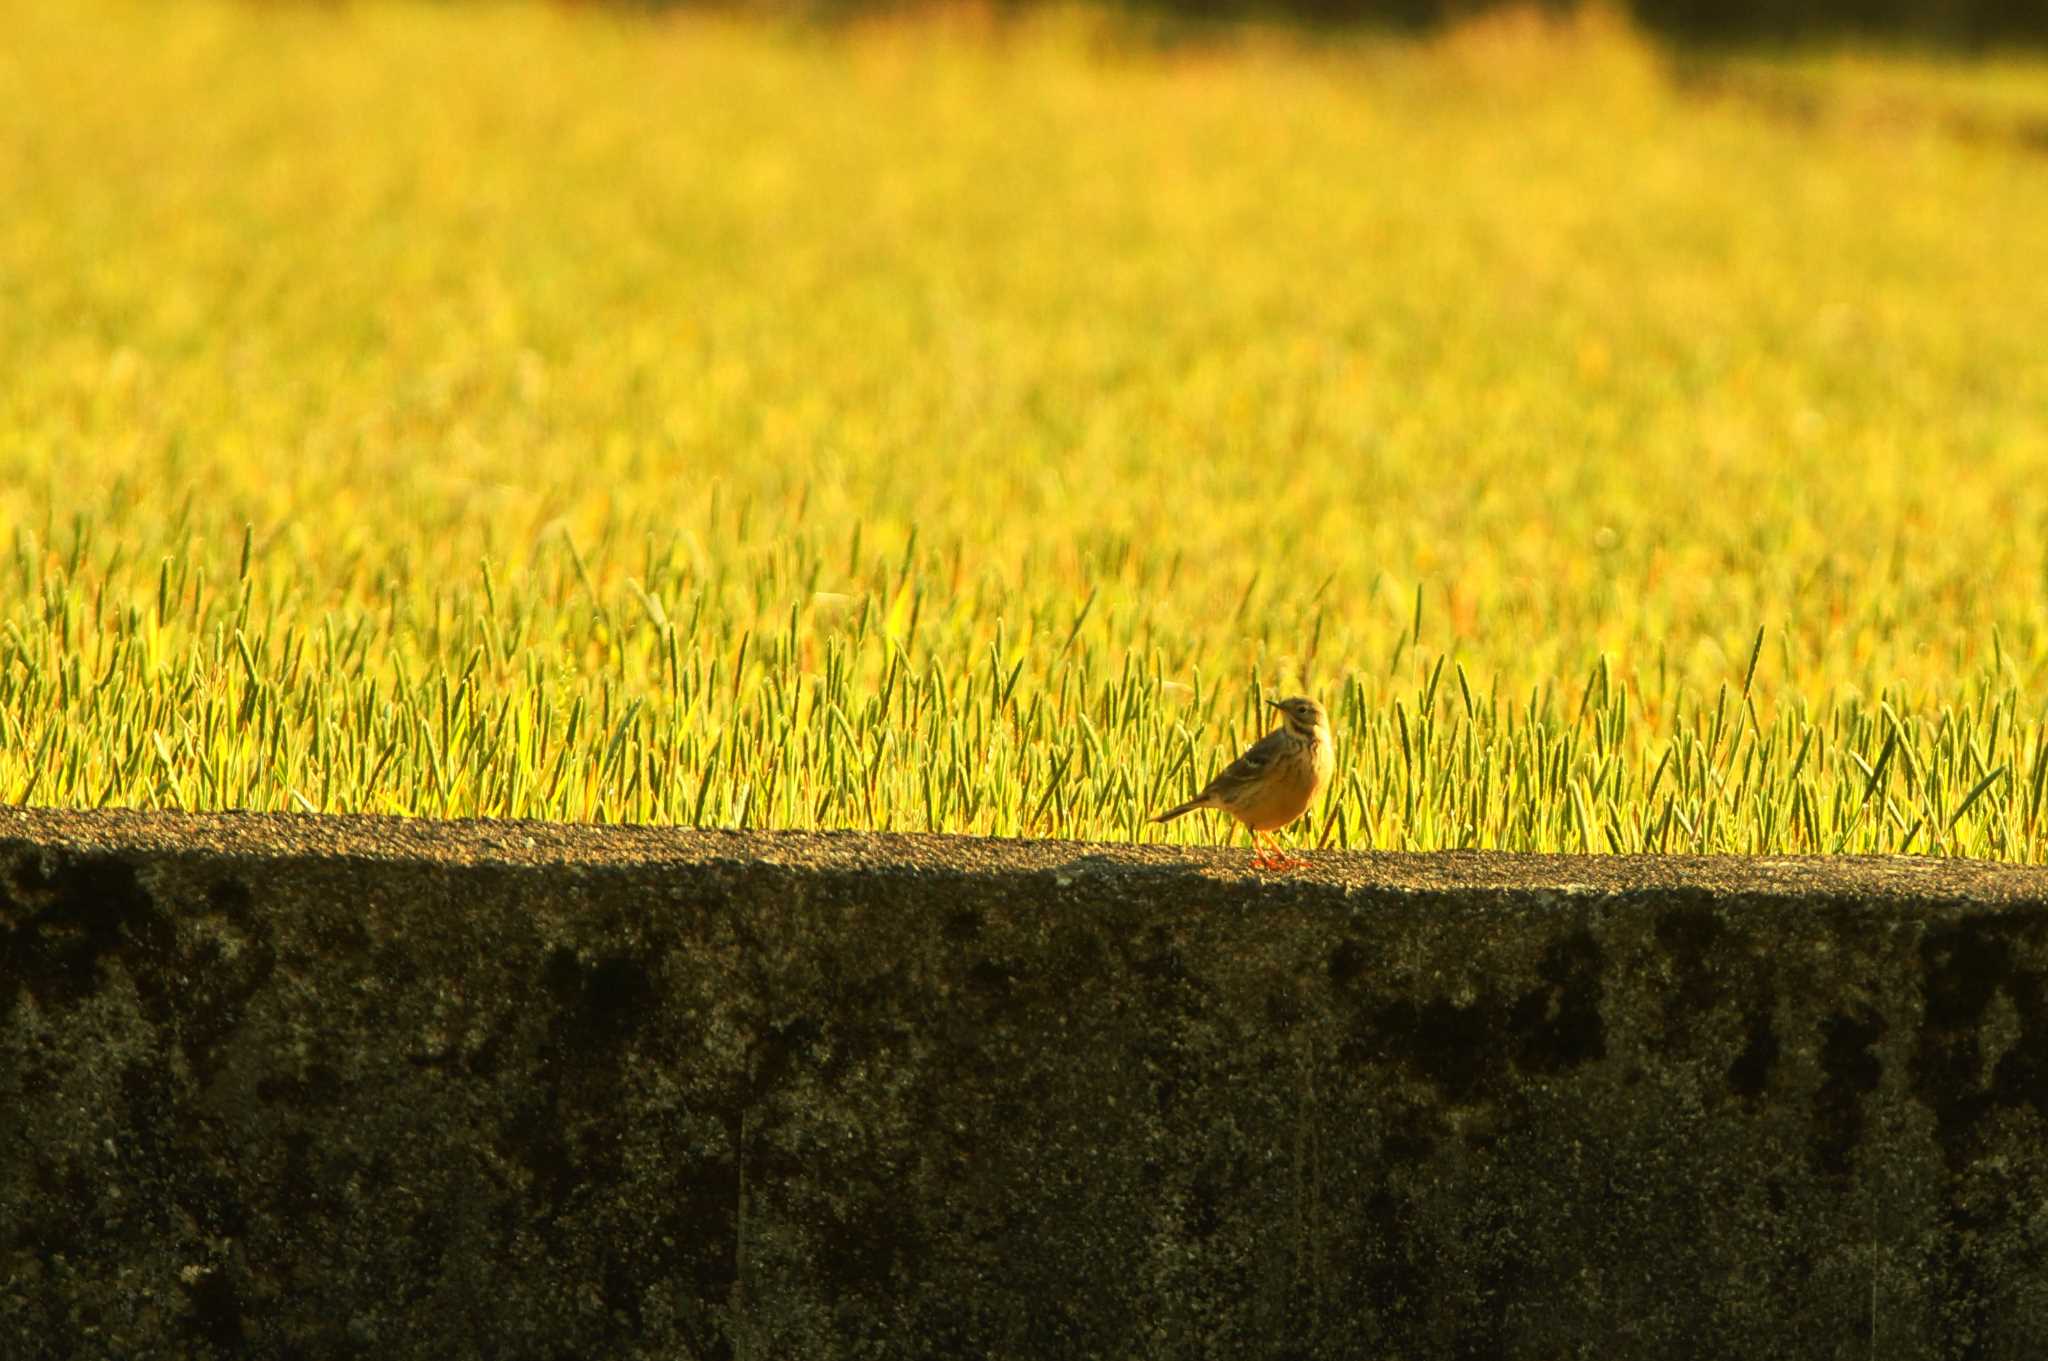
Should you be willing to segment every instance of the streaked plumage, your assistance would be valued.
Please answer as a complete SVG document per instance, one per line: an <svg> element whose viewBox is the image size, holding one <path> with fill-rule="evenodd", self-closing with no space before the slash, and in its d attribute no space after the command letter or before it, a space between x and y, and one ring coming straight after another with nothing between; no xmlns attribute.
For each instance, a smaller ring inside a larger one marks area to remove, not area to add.
<svg viewBox="0 0 2048 1361"><path fill-rule="evenodd" d="M1275 849L1270 852L1258 843L1261 832L1269 834L1300 817L1324 786L1335 762L1326 713L1316 701L1303 697L1267 702L1282 712L1283 722L1212 779L1196 797L1155 817L1162 824L1198 809L1213 808L1228 812L1247 827L1260 854L1254 863L1264 869L1292 864Z"/></svg>

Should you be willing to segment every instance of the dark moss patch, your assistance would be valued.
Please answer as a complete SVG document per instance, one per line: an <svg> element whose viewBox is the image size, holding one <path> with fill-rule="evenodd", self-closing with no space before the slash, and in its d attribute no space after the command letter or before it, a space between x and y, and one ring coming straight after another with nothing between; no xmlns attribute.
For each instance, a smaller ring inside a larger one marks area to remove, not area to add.
<svg viewBox="0 0 2048 1361"><path fill-rule="evenodd" d="M1371 957L1364 944L1355 939L1345 939L1331 953L1326 964L1326 973L1333 987L1341 991L1354 986L1365 976Z"/></svg>
<svg viewBox="0 0 2048 1361"><path fill-rule="evenodd" d="M1435 997L1419 1004L1405 999L1379 1009L1362 1030L1355 1031L1346 1052L1362 1060L1395 1060L1432 1083L1450 1105L1469 1105L1489 1094L1509 1062L1502 1005L1484 1003L1463 1004Z"/></svg>
<svg viewBox="0 0 2048 1361"><path fill-rule="evenodd" d="M1822 1023L1821 1084L1812 1102L1812 1155L1818 1169L1828 1176L1844 1176L1849 1173L1864 1130L1863 1102L1882 1082L1883 1064L1875 1049L1888 1028L1881 1017L1862 1012L1833 1014Z"/></svg>
<svg viewBox="0 0 2048 1361"><path fill-rule="evenodd" d="M1743 1048L1729 1066L1726 1077L1731 1094L1743 1100L1754 1102L1768 1091L1772 1073L1780 1057L1781 1045L1770 1011L1758 1006L1749 1012L1745 1027L1745 1042Z"/></svg>
<svg viewBox="0 0 2048 1361"><path fill-rule="evenodd" d="M1437 996L1419 1001L1405 998L1358 1014L1343 1050L1354 1061L1393 1061L1432 1082L1450 1105L1468 1105L1504 1094L1514 1073L1562 1074L1605 1056L1605 1023L1602 1016L1604 953L1590 933L1581 929L1550 943L1540 960L1537 985L1511 998L1491 989L1466 1002Z"/></svg>
<svg viewBox="0 0 2048 1361"><path fill-rule="evenodd" d="M557 1007L550 1029L563 1054L573 1056L616 1055L648 1021L657 1004L657 994L647 964L630 956L607 956L587 965L572 951L559 948L550 954L543 967L543 987Z"/></svg>
<svg viewBox="0 0 2048 1361"><path fill-rule="evenodd" d="M1516 1064L1525 1072L1554 1074L1566 1072L1605 1056L1605 1023L1602 1016L1604 953L1590 931L1578 930L1548 945L1538 970L1542 983L1517 1000L1507 1022L1514 1037Z"/></svg>
<svg viewBox="0 0 2048 1361"><path fill-rule="evenodd" d="M901 1272L913 1272L921 1256L916 1220L900 1203L885 1197L869 1198L844 1213L826 1218L819 1228L819 1262L825 1267L824 1280L835 1301L849 1295L880 1299L888 1293Z"/></svg>
<svg viewBox="0 0 2048 1361"><path fill-rule="evenodd" d="M246 1343L245 1306L233 1276L225 1269L215 1268L207 1270L185 1286L189 1308L187 1329L189 1338L225 1355L238 1354Z"/></svg>
<svg viewBox="0 0 2048 1361"><path fill-rule="evenodd" d="M993 999L1006 998L1012 990L1014 982L1014 974L1006 964L990 959L982 959L969 966L967 973L968 986L978 993Z"/></svg>
<svg viewBox="0 0 2048 1361"><path fill-rule="evenodd" d="M312 1062L299 1072L268 1074L258 1080L256 1087L258 1097L265 1102L282 1103L294 1109L317 1108L336 1104L345 1096L345 1090L339 1071L330 1063Z"/></svg>
<svg viewBox="0 0 2048 1361"><path fill-rule="evenodd" d="M76 1006L96 989L102 962L111 957L166 959L174 947L175 936L169 920L142 887L132 862L109 855L64 859L48 869L39 855L17 855L10 873L0 883L0 1019L5 1019L25 989L42 1007L62 1009Z"/></svg>
<svg viewBox="0 0 2048 1361"><path fill-rule="evenodd" d="M1939 1139L1951 1170L1961 1170L1978 1154L1982 1122L2000 1110L2023 1107L2048 1118L2048 962L2043 962L2043 919L1978 914L1926 933L1920 950L1924 1004L1911 1067L1912 1090L1934 1115ZM1988 1034L1993 1001L2003 996L2014 1034ZM2028 963L2018 961L2023 946Z"/></svg>
<svg viewBox="0 0 2048 1361"><path fill-rule="evenodd" d="M580 1180L580 1172L559 1109L559 1091L548 1087L521 1103L500 1128L499 1144L529 1176L530 1201L559 1213Z"/></svg>
<svg viewBox="0 0 2048 1361"><path fill-rule="evenodd" d="M1670 961L1672 981L1661 1008L1662 1042L1667 1051L1683 1047L1690 1040L1694 1023L1718 1003L1726 985L1720 975L1725 926L1710 908L1690 906L1658 913L1654 937Z"/></svg>

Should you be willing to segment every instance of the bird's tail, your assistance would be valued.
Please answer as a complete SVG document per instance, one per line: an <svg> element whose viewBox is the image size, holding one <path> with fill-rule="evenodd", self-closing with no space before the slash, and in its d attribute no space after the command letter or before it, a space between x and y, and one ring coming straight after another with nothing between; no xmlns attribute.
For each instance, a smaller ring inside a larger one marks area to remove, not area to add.
<svg viewBox="0 0 2048 1361"><path fill-rule="evenodd" d="M1195 799L1182 804L1157 815L1151 820L1156 823L1166 823L1174 820L1202 806L1201 800Z"/></svg>

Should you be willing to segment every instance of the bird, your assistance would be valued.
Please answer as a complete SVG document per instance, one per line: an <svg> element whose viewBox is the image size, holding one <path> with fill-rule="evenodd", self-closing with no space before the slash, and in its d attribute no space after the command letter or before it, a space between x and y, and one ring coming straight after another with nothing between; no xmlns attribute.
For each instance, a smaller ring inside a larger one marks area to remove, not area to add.
<svg viewBox="0 0 2048 1361"><path fill-rule="evenodd" d="M1334 766L1334 751L1327 715L1319 702L1305 696L1265 702L1282 713L1282 722L1210 781L1194 798L1153 817L1155 823L1166 823L1199 809L1220 809L1239 819L1250 833L1257 853L1252 865L1260 869L1290 869L1302 862L1286 857L1274 837L1271 851L1260 844L1260 834L1270 835L1302 815L1327 782Z"/></svg>

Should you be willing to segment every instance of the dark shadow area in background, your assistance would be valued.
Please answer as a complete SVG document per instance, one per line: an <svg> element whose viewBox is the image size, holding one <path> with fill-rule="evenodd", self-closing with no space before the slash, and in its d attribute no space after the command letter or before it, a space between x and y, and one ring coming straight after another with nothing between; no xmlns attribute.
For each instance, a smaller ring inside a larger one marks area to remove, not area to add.
<svg viewBox="0 0 2048 1361"><path fill-rule="evenodd" d="M1720 41L1791 41L1846 37L1891 38L1963 47L2048 38L2048 5L2038 0L1626 0L1616 6L1646 30L1673 39ZM1274 17L1325 25L1376 25L1423 30L1464 19L1489 10L1514 7L1528 0L1122 0L1129 7L1216 18ZM1537 7L1562 12L1576 8L1566 0L1538 0Z"/></svg>
<svg viewBox="0 0 2048 1361"><path fill-rule="evenodd" d="M2048 5L2036 0L1633 0L1625 7L1644 28L1670 36L1691 39L1784 41L1830 37L1890 37L1965 47L2048 38Z"/></svg>
<svg viewBox="0 0 2048 1361"><path fill-rule="evenodd" d="M1901 40L1964 49L2048 40L2048 4L2040 0L1626 0L1616 5L1644 29L1667 39L1712 42L1790 42L1852 38ZM1108 7L1146 16L1195 23L1255 20L1287 22L1322 28L1367 27L1413 31L1426 30L1496 9L1527 6L1531 0L1102 0ZM764 6L784 14L794 11L828 19L917 6L897 0L772 0ZM612 0L631 8L687 8L692 0ZM1562 12L1576 8L1569 0L1536 0L1536 7ZM1031 0L996 0L996 10L1019 11L1031 8ZM751 8L748 0L724 0L720 7Z"/></svg>

